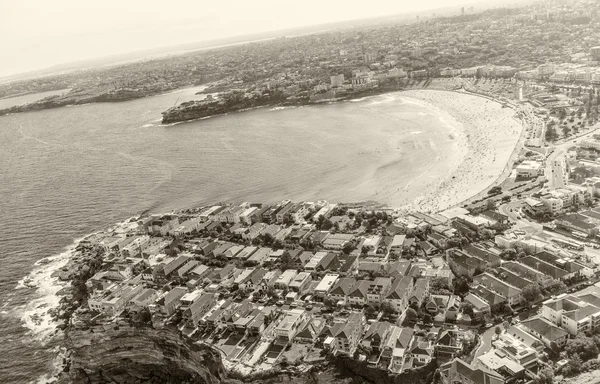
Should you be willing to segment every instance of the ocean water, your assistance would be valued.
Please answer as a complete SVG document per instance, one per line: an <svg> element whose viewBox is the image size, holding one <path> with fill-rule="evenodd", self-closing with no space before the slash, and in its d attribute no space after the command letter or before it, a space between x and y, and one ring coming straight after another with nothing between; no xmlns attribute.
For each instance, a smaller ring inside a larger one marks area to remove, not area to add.
<svg viewBox="0 0 600 384"><path fill-rule="evenodd" d="M437 171L446 166L445 157L451 156L455 142L443 124L425 108L404 102L398 94L378 96L345 103L294 108L266 108L169 126L160 125L160 112L175 104L195 97L192 89L127 102L95 104L0 117L0 220L3 224L0 240L0 335L0 383L42 382L52 373L59 350L53 324L45 312L58 302L54 294L60 287L49 275L66 262L75 239L141 212L162 212L188 206L230 201L273 202L287 198L297 201L325 199L338 202L375 201L395 205L411 202L423 190L433 159L442 157L435 164Z"/></svg>

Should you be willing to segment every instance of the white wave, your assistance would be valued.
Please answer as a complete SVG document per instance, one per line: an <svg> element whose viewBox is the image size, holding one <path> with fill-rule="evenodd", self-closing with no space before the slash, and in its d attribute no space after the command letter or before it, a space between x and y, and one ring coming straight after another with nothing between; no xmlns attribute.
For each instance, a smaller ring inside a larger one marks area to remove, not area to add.
<svg viewBox="0 0 600 384"><path fill-rule="evenodd" d="M358 102L366 100L369 97L362 97L362 98L347 100L350 102Z"/></svg>
<svg viewBox="0 0 600 384"><path fill-rule="evenodd" d="M75 240L65 251L59 254L47 257L37 262L35 267L32 272L19 282L15 289L21 289L26 288L35 289L35 298L30 301L24 306L18 309L23 326L29 329L31 336L35 339L42 342L47 341L56 331L57 324L54 320L50 312L58 307L61 297L56 294L70 283L61 281L56 277L51 277L54 272L65 266L74 253L77 245L83 238Z"/></svg>
<svg viewBox="0 0 600 384"><path fill-rule="evenodd" d="M422 133L422 131L413 131L409 133L412 135L418 135Z"/></svg>
<svg viewBox="0 0 600 384"><path fill-rule="evenodd" d="M141 128L146 128L158 126L157 124L153 123L147 123L149 124L145 124L140 127Z"/></svg>

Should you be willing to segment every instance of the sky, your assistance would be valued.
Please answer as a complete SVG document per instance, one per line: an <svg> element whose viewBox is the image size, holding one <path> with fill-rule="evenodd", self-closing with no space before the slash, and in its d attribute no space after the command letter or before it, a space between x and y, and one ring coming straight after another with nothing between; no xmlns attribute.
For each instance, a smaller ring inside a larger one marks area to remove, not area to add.
<svg viewBox="0 0 600 384"><path fill-rule="evenodd" d="M175 45L262 32L348 20L422 11L442 7L459 7L470 4L473 0L326 0L175 0L0 0L0 77L49 67L54 65L153 48Z"/></svg>

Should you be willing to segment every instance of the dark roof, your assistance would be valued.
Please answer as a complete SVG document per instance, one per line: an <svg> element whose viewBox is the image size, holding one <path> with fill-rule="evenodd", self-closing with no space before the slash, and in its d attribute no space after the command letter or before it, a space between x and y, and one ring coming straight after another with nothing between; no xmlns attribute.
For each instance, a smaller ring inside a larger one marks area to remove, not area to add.
<svg viewBox="0 0 600 384"><path fill-rule="evenodd" d="M556 326L549 322L539 318L533 318L521 322L521 325L543 336L551 341L555 341L569 335L565 330Z"/></svg>
<svg viewBox="0 0 600 384"><path fill-rule="evenodd" d="M500 279L518 288L522 289L527 286L533 283L532 281L523 277L516 273L505 268L502 267L498 269Z"/></svg>
<svg viewBox="0 0 600 384"><path fill-rule="evenodd" d="M563 277L569 273L563 269L557 267L544 261L532 256L528 256L521 259L520 260L522 263L532 268L541 272L546 275L551 277L555 279L559 279Z"/></svg>
<svg viewBox="0 0 600 384"><path fill-rule="evenodd" d="M341 278L336 281L333 286L328 295L344 295L344 296L348 295L356 283L356 279L350 277L345 278Z"/></svg>

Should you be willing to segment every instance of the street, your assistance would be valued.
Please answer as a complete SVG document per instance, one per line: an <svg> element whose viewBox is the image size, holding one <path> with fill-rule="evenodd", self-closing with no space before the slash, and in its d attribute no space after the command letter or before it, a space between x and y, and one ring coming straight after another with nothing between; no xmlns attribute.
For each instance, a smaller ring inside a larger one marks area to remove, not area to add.
<svg viewBox="0 0 600 384"><path fill-rule="evenodd" d="M477 358L491 349L492 345L492 341L495 334L495 330L496 326L492 326L484 332L485 333L480 334L480 340L481 344L480 345L474 354L473 363L477 363ZM497 325L501 327L503 325Z"/></svg>
<svg viewBox="0 0 600 384"><path fill-rule="evenodd" d="M545 175L548 180L547 186L550 188L554 188L555 185L551 166L553 161L559 156L564 155L567 149L576 145L576 143L585 138L597 132L595 131L599 128L595 128L576 138L568 140L566 142L553 146L554 151L546 158L546 162L544 171Z"/></svg>

